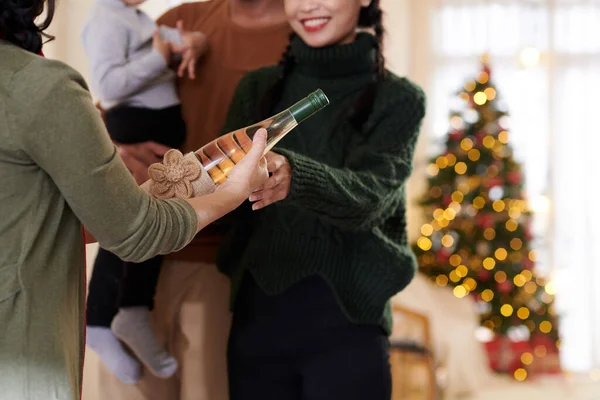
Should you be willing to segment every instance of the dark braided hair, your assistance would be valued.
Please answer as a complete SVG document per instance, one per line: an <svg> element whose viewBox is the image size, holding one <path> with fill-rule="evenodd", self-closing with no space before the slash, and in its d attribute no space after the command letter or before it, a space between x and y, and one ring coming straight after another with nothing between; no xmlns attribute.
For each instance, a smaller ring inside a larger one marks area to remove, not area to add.
<svg viewBox="0 0 600 400"><path fill-rule="evenodd" d="M53 36L43 33L49 26L53 18L56 4L56 0L0 0L0 38L8 41L26 50L36 53L40 52L43 44L42 37L52 40ZM39 25L36 25L35 20L44 10L46 3L47 5L46 19Z"/></svg>
<svg viewBox="0 0 600 400"><path fill-rule="evenodd" d="M383 26L383 15L380 5L380 0L372 0L369 6L361 8L358 20L358 27L363 28L372 28L375 34L376 44L375 67L373 73L373 82L367 86L363 92L349 110L348 115L348 120L355 128L360 129L364 124L371 113L376 96L378 83L382 81L385 77L386 72L385 67L385 60L383 54L383 37L385 32ZM292 70L295 63L295 60L291 50L291 41L297 35L293 32L290 36L290 41L278 64L280 77L265 95L259 104L259 118L266 118L270 116L276 103L281 99L284 86L284 79Z"/></svg>

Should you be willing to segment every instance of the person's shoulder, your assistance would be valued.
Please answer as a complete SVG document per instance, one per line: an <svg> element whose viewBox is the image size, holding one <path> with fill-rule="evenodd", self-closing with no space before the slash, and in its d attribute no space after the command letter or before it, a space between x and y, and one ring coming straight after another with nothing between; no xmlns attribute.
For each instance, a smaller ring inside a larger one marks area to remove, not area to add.
<svg viewBox="0 0 600 400"><path fill-rule="evenodd" d="M405 106L409 109L419 108L424 111L426 104L426 95L421 87L406 77L401 77L389 71L387 71L385 79L380 84L378 90L378 101L384 107L388 106L392 107Z"/></svg>
<svg viewBox="0 0 600 400"><path fill-rule="evenodd" d="M75 91L88 92L87 84L81 74L69 66L62 62L48 59L30 53L28 54L20 54L21 64L18 68L15 68L13 76L11 80L11 92L12 96L17 102L28 106L27 108L34 107L38 104L44 104L51 99L59 106L69 103L71 96ZM44 110L52 108L44 106Z"/></svg>
<svg viewBox="0 0 600 400"><path fill-rule="evenodd" d="M222 0L209 0L207 1L202 1L186 2L170 9L160 17L159 17L157 22L162 25L173 26L179 20L183 20L185 25L190 23L197 24L202 22L206 18L210 17L218 8Z"/></svg>

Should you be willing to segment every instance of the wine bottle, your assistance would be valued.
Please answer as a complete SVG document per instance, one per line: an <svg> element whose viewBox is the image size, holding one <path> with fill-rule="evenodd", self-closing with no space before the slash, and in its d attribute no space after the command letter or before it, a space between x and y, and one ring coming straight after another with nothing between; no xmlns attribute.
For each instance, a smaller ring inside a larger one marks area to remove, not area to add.
<svg viewBox="0 0 600 400"><path fill-rule="evenodd" d="M215 184L219 185L224 182L229 172L246 154L251 148L254 135L260 128L265 128L267 132L267 146L264 153L269 151L288 133L302 122L328 105L329 101L323 91L319 89L292 106L274 116L253 125L236 130L220 137L204 146L194 153Z"/></svg>

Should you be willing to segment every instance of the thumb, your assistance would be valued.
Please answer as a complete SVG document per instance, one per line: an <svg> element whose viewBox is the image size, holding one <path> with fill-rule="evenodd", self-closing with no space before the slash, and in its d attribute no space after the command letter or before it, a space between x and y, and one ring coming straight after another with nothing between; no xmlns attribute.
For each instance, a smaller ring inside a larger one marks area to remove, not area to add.
<svg viewBox="0 0 600 400"><path fill-rule="evenodd" d="M263 127L255 133L251 150L247 154L244 158L248 160L248 162L256 165L263 156L264 151L266 147L267 132Z"/></svg>

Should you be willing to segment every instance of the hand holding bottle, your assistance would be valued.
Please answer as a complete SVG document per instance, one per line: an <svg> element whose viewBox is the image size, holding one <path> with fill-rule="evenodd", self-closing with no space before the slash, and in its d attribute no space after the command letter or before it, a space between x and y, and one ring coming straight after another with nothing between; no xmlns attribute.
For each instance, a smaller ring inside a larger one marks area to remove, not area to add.
<svg viewBox="0 0 600 400"><path fill-rule="evenodd" d="M267 168L267 160L262 155L267 144L267 131L264 129L259 129L254 136L251 148L244 158L242 159L231 169L225 182L217 187L217 191L225 191L231 193L235 197L241 197L243 202L249 195L266 183L269 178L269 174Z"/></svg>
<svg viewBox="0 0 600 400"><path fill-rule="evenodd" d="M268 152L265 157L268 163L267 168L272 175L259 190L253 193L249 198L250 202L255 202L252 207L253 210L258 210L278 201L284 200L289 194L291 184L292 170L289 162L285 156L272 152Z"/></svg>

